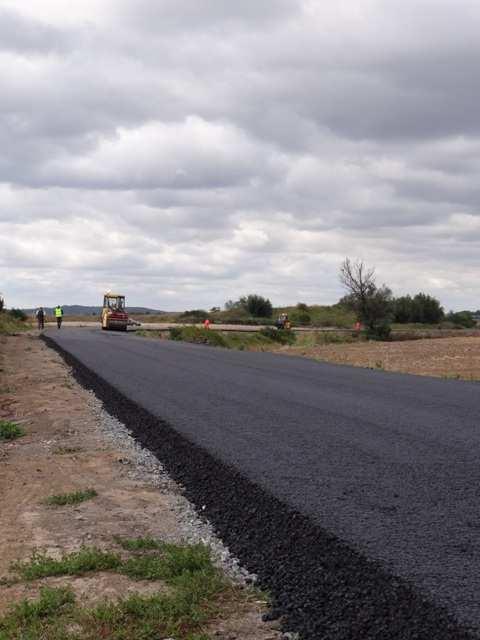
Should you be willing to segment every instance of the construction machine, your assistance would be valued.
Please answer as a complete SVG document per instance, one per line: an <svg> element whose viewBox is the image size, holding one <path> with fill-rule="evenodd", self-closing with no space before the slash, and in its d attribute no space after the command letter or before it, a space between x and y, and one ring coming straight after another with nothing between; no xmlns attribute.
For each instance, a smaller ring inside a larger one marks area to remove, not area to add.
<svg viewBox="0 0 480 640"><path fill-rule="evenodd" d="M129 320L125 305L125 296L110 292L106 292L104 295L103 309L101 315L102 330L111 330L111 329L123 331L127 331L127 328Z"/></svg>

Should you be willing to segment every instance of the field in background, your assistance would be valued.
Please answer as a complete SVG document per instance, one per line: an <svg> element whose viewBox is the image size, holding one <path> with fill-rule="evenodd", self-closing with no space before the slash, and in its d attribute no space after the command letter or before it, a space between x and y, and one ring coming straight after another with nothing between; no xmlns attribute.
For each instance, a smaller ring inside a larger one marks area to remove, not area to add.
<svg viewBox="0 0 480 640"><path fill-rule="evenodd" d="M332 363L414 374L455 379L480 380L480 337L451 337L440 339L425 339L395 342L374 342L338 343L315 341L315 337L310 335L302 335L294 346L280 347L279 352L289 355L301 356Z"/></svg>

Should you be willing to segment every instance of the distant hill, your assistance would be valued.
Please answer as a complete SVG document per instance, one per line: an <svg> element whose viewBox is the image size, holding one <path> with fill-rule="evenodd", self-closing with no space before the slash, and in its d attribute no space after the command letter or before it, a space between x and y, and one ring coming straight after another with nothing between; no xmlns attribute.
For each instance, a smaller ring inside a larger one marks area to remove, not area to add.
<svg viewBox="0 0 480 640"><path fill-rule="evenodd" d="M64 315L67 316L86 316L99 315L101 311L102 307L98 306L70 305L63 305ZM165 314L165 311L158 310L142 307L131 307L127 306L127 310L130 314L149 315L156 315ZM35 309L21 309L30 316L37 310ZM54 308L44 307L47 315L52 315Z"/></svg>

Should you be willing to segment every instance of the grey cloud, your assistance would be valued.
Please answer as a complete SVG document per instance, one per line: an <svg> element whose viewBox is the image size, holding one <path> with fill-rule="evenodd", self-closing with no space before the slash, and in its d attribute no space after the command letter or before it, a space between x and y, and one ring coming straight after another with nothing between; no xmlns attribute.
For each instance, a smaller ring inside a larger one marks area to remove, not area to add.
<svg viewBox="0 0 480 640"><path fill-rule="evenodd" d="M42 54L53 52L61 52L68 48L68 37L64 32L51 26L40 20L36 20L23 17L13 11L0 8L0 51L9 51L25 55Z"/></svg>
<svg viewBox="0 0 480 640"><path fill-rule="evenodd" d="M30 304L28 297L40 292L56 305L58 293L67 297L74 281L76 298L89 302L105 286L123 285L136 302L172 308L213 305L255 288L279 301L333 302L342 293L337 281L337 266L345 255L358 256L377 266L380 276L400 291L430 287L448 305L469 306L480 293L478 278L472 277L480 238L479 209L478 60L480 9L467 1L366 3L267 2L125 2L101 2L102 19L76 23L56 17L55 26L46 24L45 14L0 13L0 93L0 236L7 239L0 262L0 277L11 289L15 304ZM60 246L61 266L52 268L51 256Z"/></svg>

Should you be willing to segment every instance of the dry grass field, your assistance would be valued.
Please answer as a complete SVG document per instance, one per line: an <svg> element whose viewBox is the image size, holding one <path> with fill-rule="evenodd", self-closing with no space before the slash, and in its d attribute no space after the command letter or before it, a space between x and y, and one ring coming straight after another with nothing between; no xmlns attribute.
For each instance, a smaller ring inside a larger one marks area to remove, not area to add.
<svg viewBox="0 0 480 640"><path fill-rule="evenodd" d="M327 362L429 376L470 380L480 380L480 337L454 337L450 338L414 340L399 342L368 342L306 346L298 345L280 348L282 353L307 357Z"/></svg>

